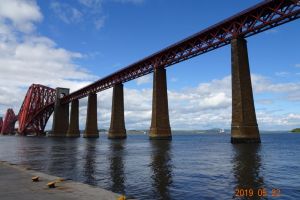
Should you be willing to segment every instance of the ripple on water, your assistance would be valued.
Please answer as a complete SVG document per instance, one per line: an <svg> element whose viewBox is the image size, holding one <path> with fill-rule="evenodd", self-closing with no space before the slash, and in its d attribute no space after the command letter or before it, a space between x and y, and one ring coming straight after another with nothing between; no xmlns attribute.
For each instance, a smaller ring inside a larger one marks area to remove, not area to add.
<svg viewBox="0 0 300 200"><path fill-rule="evenodd" d="M125 140L108 140L104 134L99 139L89 140L83 138L67 139L0 136L0 159L19 164L26 164L35 169L58 176L62 176L93 185L95 185L140 199L233 199L235 188L266 188L270 191L273 188L281 189L282 193L281 199L300 199L300 178L299 174L300 168L300 158L299 154L300 148L300 135L284 133L280 134L261 134L262 145L230 145L230 135L209 134L191 135L184 134L174 135L172 141L151 141L144 135L131 135Z"/></svg>

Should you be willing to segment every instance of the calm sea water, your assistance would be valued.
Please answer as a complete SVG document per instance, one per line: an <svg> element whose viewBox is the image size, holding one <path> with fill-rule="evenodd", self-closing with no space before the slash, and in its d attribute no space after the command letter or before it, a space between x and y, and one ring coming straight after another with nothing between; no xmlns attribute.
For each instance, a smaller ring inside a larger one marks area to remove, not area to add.
<svg viewBox="0 0 300 200"><path fill-rule="evenodd" d="M8 161L17 164L28 165L33 169L42 171L46 173L71 179L89 184L94 185L139 199L261 199L257 197L259 191L261 196L264 188L266 192L264 199L300 199L300 134L285 133L275 134L261 134L262 144L258 145L231 145L230 140L230 135L212 134L179 134L173 135L173 141L150 141L146 135L129 135L127 140L108 140L104 134L98 139L86 139L82 138L72 139L64 139L41 137L26 137L4 136L0 137L0 160ZM252 189L255 197L243 198L235 196L237 188L242 189ZM272 197L272 190L278 194L280 189L280 197Z"/></svg>

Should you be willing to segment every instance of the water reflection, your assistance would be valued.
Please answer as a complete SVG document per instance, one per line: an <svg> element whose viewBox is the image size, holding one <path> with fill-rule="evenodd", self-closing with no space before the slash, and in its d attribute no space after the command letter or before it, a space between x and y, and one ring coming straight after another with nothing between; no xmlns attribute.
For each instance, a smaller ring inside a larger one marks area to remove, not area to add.
<svg viewBox="0 0 300 200"><path fill-rule="evenodd" d="M59 144L63 141L56 138L50 138L49 140L50 145L49 154L49 162L48 169L51 174L60 173L63 171L61 170L65 170L65 163L67 163L67 161L64 156L64 155L66 152L66 145L61 145Z"/></svg>
<svg viewBox="0 0 300 200"><path fill-rule="evenodd" d="M48 138L50 142L50 148L48 154L49 154L49 158L48 171L52 174L73 179L76 179L77 174L77 163L78 145L78 141L74 139L71 140L63 138Z"/></svg>
<svg viewBox="0 0 300 200"><path fill-rule="evenodd" d="M5 160L11 163L28 165L33 169L57 176L65 177L69 174L78 172L77 178L73 180L85 183L88 175L90 180L97 180L96 186L111 190L113 179L116 186L120 176L127 195L131 195L137 199L186 199L190 200L197 199L231 199L234 194L234 188L250 188L268 188L268 199L299 199L299 167L300 137L297 135L284 133L280 134L264 134L264 142L260 145L229 145L226 139L229 136L214 134L175 135L172 143L165 141L149 141L147 136L131 135L123 146L109 140L104 136L98 140L89 140L85 138L80 138L66 141L62 138L56 139L50 138L16 137L0 136L0 160ZM282 190L282 196L273 198L271 193L273 186ZM114 159L115 154L123 154L118 161Z"/></svg>
<svg viewBox="0 0 300 200"><path fill-rule="evenodd" d="M40 142L39 141L35 144L32 144L32 145L28 147L26 140L23 140L23 138L18 138L18 142L19 148L20 150L16 152L21 162L21 164L34 169L38 170L41 168L43 169L48 167L48 158L49 150L43 146L39 145L43 142ZM42 138L38 138L35 140L40 140L42 141ZM18 148L14 148L12 149L16 149Z"/></svg>
<svg viewBox="0 0 300 200"><path fill-rule="evenodd" d="M110 140L109 149L108 159L109 161L109 169L112 183L111 184L111 190L118 193L125 194L125 181L124 164L123 160L125 155L124 150L125 152L124 146L126 142L125 140Z"/></svg>
<svg viewBox="0 0 300 200"><path fill-rule="evenodd" d="M89 184L96 185L97 183L95 175L96 171L96 160L95 162L96 154L96 150L97 140L93 139L90 139L86 138L85 141L85 153L83 161L84 159L83 173L85 181L84 182Z"/></svg>
<svg viewBox="0 0 300 200"><path fill-rule="evenodd" d="M153 194L156 200L157 199L165 199L163 200L171 199L170 194L169 188L172 183L172 164L171 141L165 140L151 140L151 163L150 165L153 173L151 177L153 181Z"/></svg>
<svg viewBox="0 0 300 200"><path fill-rule="evenodd" d="M246 195L243 197L235 197L238 199L263 199L258 196L258 190L263 191L260 189L264 189L264 179L261 173L261 167L260 144L238 144L233 146L234 153L233 162L233 170L235 181L235 189L252 189L254 192L253 197L252 195L247 197Z"/></svg>

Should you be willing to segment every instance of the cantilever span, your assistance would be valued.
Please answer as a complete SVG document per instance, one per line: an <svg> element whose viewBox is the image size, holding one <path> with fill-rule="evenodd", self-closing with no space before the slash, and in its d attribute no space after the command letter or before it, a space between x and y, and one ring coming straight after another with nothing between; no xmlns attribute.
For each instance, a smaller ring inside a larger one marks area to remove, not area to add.
<svg viewBox="0 0 300 200"><path fill-rule="evenodd" d="M6 113L5 116L4 120L0 119L0 124L1 128L0 133L2 135L11 134L9 133L14 132L14 127L17 120L18 116L16 116L12 108L8 108Z"/></svg>
<svg viewBox="0 0 300 200"><path fill-rule="evenodd" d="M79 90L74 92L67 96L62 101L62 103L68 103L75 99L78 99L86 97L91 93L96 93L112 87L117 84L129 81L153 72L155 68L162 67L167 67L191 58L229 44L233 38L241 37L245 38L259 33L299 18L300 16L300 7L299 0L267 0L243 11L200 32L170 46L141 60L126 67L91 84Z"/></svg>
<svg viewBox="0 0 300 200"><path fill-rule="evenodd" d="M42 85L36 84L32 84L29 88L26 94L18 115L19 126L18 130L19 134L24 135L28 133L33 131L37 134L43 134L46 124L53 111L54 104L56 95L56 90Z"/></svg>

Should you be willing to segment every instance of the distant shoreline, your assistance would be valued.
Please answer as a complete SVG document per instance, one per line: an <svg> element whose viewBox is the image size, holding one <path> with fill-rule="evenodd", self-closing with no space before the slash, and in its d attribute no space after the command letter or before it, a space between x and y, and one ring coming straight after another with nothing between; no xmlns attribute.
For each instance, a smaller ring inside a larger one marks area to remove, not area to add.
<svg viewBox="0 0 300 200"><path fill-rule="evenodd" d="M296 129L291 130L292 133L300 133L300 128L296 128Z"/></svg>

